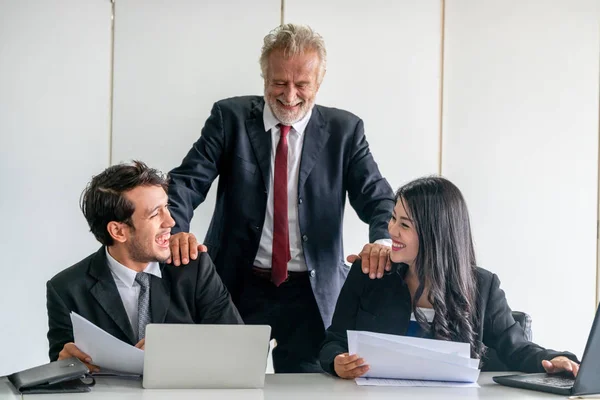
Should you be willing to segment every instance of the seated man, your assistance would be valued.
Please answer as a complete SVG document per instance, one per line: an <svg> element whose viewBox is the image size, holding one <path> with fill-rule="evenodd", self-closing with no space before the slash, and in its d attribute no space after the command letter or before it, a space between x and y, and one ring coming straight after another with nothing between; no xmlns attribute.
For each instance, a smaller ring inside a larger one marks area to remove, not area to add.
<svg viewBox="0 0 600 400"><path fill-rule="evenodd" d="M137 161L132 164L121 164L110 167L92 179L82 195L81 208L93 234L103 246L98 251L53 277L47 284L47 294L49 355L51 361L75 356L85 362L92 371L98 371L92 360L74 345L70 312L75 312L117 338L143 349L146 323L186 323L239 324L243 323L208 254L204 253L185 268L164 264L171 254L169 246L170 230L175 225L168 209L167 181L160 173Z"/></svg>

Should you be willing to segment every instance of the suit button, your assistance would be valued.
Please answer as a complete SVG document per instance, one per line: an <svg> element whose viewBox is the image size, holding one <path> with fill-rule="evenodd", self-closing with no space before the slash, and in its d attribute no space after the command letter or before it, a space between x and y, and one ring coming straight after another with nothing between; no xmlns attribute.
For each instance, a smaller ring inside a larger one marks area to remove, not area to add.
<svg viewBox="0 0 600 400"><path fill-rule="evenodd" d="M308 239L307 235L303 235L302 238L302 239L305 243Z"/></svg>
<svg viewBox="0 0 600 400"><path fill-rule="evenodd" d="M303 201L302 198L299 198L298 203L301 204L302 204Z"/></svg>
<svg viewBox="0 0 600 400"><path fill-rule="evenodd" d="M260 230L260 226L256 226L254 227L258 232Z"/></svg>
<svg viewBox="0 0 600 400"><path fill-rule="evenodd" d="M309 274L311 278L314 278L316 274L315 270L311 270Z"/></svg>

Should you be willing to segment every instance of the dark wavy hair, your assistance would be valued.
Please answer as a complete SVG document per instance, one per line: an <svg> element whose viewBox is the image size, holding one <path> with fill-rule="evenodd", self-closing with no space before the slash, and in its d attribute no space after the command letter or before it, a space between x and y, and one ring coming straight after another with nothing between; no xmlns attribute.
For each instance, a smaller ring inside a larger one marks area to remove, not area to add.
<svg viewBox="0 0 600 400"><path fill-rule="evenodd" d="M106 246L111 246L114 242L107 229L108 223L112 221L124 223L134 228L131 219L135 209L134 204L124 196L124 193L139 186L160 186L167 192L167 181L163 174L156 170L148 167L144 162L134 161L129 164L120 164L109 167L99 174L94 176L82 193L80 200L80 207L87 221L91 231L99 242Z"/></svg>
<svg viewBox="0 0 600 400"><path fill-rule="evenodd" d="M480 358L485 352L485 347L475 331L478 311L476 306L477 288L475 272L476 262L468 212L466 203L460 191L453 183L442 177L425 177L413 181L401 187L396 194L396 201L401 201L406 211L414 222L419 242L419 250L415 263L416 271L420 284L413 299L413 311L416 319L422 327L431 333L433 338L437 339L470 343L472 357ZM429 291L428 299L436 313L430 328L424 315L415 307L423 293L426 283Z"/></svg>

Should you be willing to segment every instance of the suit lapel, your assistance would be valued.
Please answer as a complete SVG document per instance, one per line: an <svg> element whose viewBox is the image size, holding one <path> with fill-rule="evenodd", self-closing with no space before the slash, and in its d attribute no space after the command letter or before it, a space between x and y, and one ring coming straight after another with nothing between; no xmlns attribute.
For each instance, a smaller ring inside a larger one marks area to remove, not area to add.
<svg viewBox="0 0 600 400"><path fill-rule="evenodd" d="M270 132L266 132L264 128L264 124L262 112L263 112L264 103L259 103L255 103L250 118L246 122L246 130L257 161L262 174L263 182L267 191L269 186L270 161L272 146Z"/></svg>
<svg viewBox="0 0 600 400"><path fill-rule="evenodd" d="M328 139L330 134L328 130L326 130L326 123L317 106L315 106L310 120L303 134L307 136L304 139L298 182L298 192L302 188L306 180L316 163L320 154Z"/></svg>
<svg viewBox="0 0 600 400"><path fill-rule="evenodd" d="M96 254L91 264L89 274L98 281L91 287L90 292L109 317L113 320L129 340L131 344L136 344L136 338L134 334L119 293L109 268L104 247L102 247Z"/></svg>
<svg viewBox="0 0 600 400"><path fill-rule="evenodd" d="M168 280L163 271L163 278L159 278L155 276L151 275L150 296L151 318L151 323L164 323L170 303L170 289Z"/></svg>
<svg viewBox="0 0 600 400"><path fill-rule="evenodd" d="M382 318L383 320L392 321L392 325L390 333L398 335L406 335L410 321L410 315L412 311L412 305L409 291L404 281L405 276L409 266L405 264L394 264L392 268L392 279L391 284L388 290L384 290L383 298L385 298L384 304L388 305L383 307L384 312L395 311Z"/></svg>

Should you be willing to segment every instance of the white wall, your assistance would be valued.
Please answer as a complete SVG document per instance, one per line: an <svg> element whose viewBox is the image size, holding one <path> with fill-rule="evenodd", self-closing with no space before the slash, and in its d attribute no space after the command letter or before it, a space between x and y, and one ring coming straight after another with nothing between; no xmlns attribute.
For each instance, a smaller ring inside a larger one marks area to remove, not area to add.
<svg viewBox="0 0 600 400"><path fill-rule="evenodd" d="M263 36L280 22L281 0L224 0L219 2L116 0L113 143L109 153L110 33L110 2L101 0L65 0L51 5L33 0L0 1L0 185L3 189L0 216L6 227L0 237L4 276L0 283L1 346L0 375L47 361L45 283L51 276L97 249L78 207L79 195L90 178L112 162L138 158L166 172L178 164L199 135L213 102L232 95L263 93L258 60ZM599 6L596 0L446 0L443 172L462 188L470 207L480 265L499 273L511 305L533 315L534 338L542 344L581 352L594 311L599 75L600 32L598 28ZM362 117L374 157L394 188L415 177L437 172L440 68L440 1L285 0L285 21L310 24L325 37L329 53L328 71L317 100L321 104L347 109ZM345 229L364 233L345 237L346 254L359 250L367 239L366 228L348 208ZM203 238L214 207L212 192L192 223L192 231Z"/></svg>
<svg viewBox="0 0 600 400"><path fill-rule="evenodd" d="M0 0L0 178L1 196L0 219L3 224L0 234L1 268L3 272L0 282L0 376L48 361L47 322L45 299L45 282L59 271L73 264L94 250L97 246L78 207L79 196L92 174L100 171L108 165L110 42L110 2L94 0L64 0L60 2L43 2L32 0Z"/></svg>
<svg viewBox="0 0 600 400"><path fill-rule="evenodd" d="M402 184L416 177L436 173L438 169L440 79L441 9L439 0L401 0L397 1L377 0L285 0L285 22L308 24L323 36L327 46L328 56L327 72L317 98L317 103L348 110L363 118L367 140L381 171L395 190ZM344 225L344 248L346 255L359 252L368 240L368 226L361 221L347 201Z"/></svg>
<svg viewBox="0 0 600 400"><path fill-rule="evenodd" d="M532 314L534 340L545 346L574 351L581 356L595 311L598 120L600 31L599 26L600 6L597 0L546 1L542 0L464 0L446 2L446 17L443 132L444 136L443 172L461 188L469 204L480 265L499 275L511 307Z"/></svg>
<svg viewBox="0 0 600 400"><path fill-rule="evenodd" d="M116 9L114 93L114 120L113 163L138 158L166 173L180 163L200 134L214 102L232 96L262 94L263 88L258 61L264 35L280 23L280 0L225 0L209 3L200 1L172 0L168 2L156 0L119 0ZM197 210L190 229L202 241L213 214L217 184L216 180L206 200Z"/></svg>
<svg viewBox="0 0 600 400"><path fill-rule="evenodd" d="M157 1L120 0L116 7L113 163L138 157L166 172L178 164L199 135L213 102L230 96L263 93L258 61L263 36L280 22L280 0L264 0L257 2L229 0L207 8L203 3L180 1L166 3ZM395 188L412 177L437 172L439 111L440 21L440 4L438 0L396 2L386 8L383 2L368 5L369 14L365 17L366 1L332 1L319 5L319 13L313 12L319 2L314 0L300 2L287 0L284 20L309 24L324 36L328 49L328 71L317 99L317 103L347 109L365 119L367 137L382 171ZM346 253L358 252L368 240L368 229L349 206L345 221L345 245ZM198 208L191 229L200 239L204 237L214 208L215 183L205 203ZM405 150L400 155L388 144L387 135L393 135ZM383 73L394 78L378 83ZM235 21L235 25L222 27L224 21ZM395 116L396 120L390 126L388 116ZM363 30L355 29L362 22Z"/></svg>

